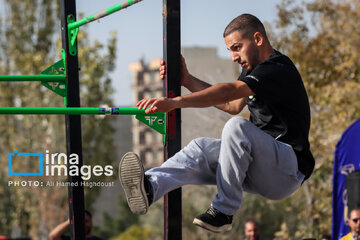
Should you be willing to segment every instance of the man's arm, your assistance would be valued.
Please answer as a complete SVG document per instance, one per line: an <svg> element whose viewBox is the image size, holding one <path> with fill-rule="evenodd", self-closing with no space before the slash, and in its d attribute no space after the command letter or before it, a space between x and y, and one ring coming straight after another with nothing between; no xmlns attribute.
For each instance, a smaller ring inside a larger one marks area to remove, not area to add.
<svg viewBox="0 0 360 240"><path fill-rule="evenodd" d="M194 93L195 92L201 91L212 86L212 85L201 80L191 75L187 69L186 63L184 58L181 55L181 85L188 89L190 91ZM242 99L238 99L224 103L216 105L214 106L217 108L228 113L235 115L241 112L244 107L245 107L246 103L246 98L240 98ZM166 72L165 62L161 60L160 65L160 78L164 80Z"/></svg>
<svg viewBox="0 0 360 240"><path fill-rule="evenodd" d="M69 229L70 224L69 220L66 221L56 226L49 234L49 239L52 240L61 240L61 236Z"/></svg>
<svg viewBox="0 0 360 240"><path fill-rule="evenodd" d="M215 107L228 113L234 115L239 114L243 109L246 105L246 97L243 97L243 98L231 101L223 104L217 105Z"/></svg>
<svg viewBox="0 0 360 240"><path fill-rule="evenodd" d="M245 106L246 104L246 98L240 98L242 99L237 99L223 104L215 105L215 107L223 111L233 115L240 113ZM186 87L189 91L193 92L197 92L205 89L212 86L212 85L201 80L195 77L190 74L188 74L187 78L189 79L185 82L192 83L187 85L183 87Z"/></svg>
<svg viewBox="0 0 360 240"><path fill-rule="evenodd" d="M190 108L188 107L201 108L206 107L215 106L232 102L238 100L236 103L244 104L244 100L239 100L255 94L252 91L247 84L241 81L235 81L228 83L219 83L204 89L200 91L196 92L183 96L176 97L171 99L162 97L163 98L143 99L136 104L139 109L146 109L147 114L155 112L168 112L176 108Z"/></svg>
<svg viewBox="0 0 360 240"><path fill-rule="evenodd" d="M177 102L176 108L185 108L192 107L199 108L206 107L223 105L224 106L227 104L238 102L243 98L245 98L253 94L252 90L248 86L247 84L241 81L235 81L228 83L219 83L197 92L192 93L187 95L174 98Z"/></svg>

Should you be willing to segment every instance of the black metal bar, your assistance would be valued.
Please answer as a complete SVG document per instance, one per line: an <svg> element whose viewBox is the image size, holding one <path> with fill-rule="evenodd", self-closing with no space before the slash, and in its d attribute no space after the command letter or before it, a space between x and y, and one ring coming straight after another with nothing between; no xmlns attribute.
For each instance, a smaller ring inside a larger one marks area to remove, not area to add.
<svg viewBox="0 0 360 240"><path fill-rule="evenodd" d="M163 53L166 64L166 81L164 81L165 86L166 96L171 98L181 95L180 62L180 52L181 48L180 39L180 0L163 0ZM175 190L168 193L164 199L164 240L178 240L182 239L182 219L181 188ZM164 152L165 160L171 157L181 150L181 112L179 108L167 114L167 139Z"/></svg>
<svg viewBox="0 0 360 240"><path fill-rule="evenodd" d="M69 53L69 40L67 22L70 15L75 21L76 15L76 6L74 0L60 0L61 4L61 19L62 41L62 45L66 55L66 66L67 88L67 107L80 107L79 82L78 57L77 55L73 56ZM84 204L84 191L83 187L80 183L82 182L81 176L68 176L68 181L77 185L68 188L69 209L70 225L71 238L76 240L85 239L85 224L84 217L85 219ZM78 167L82 167L82 150L81 127L81 119L80 115L65 115L66 125L66 142L68 155L74 153L78 155L79 159Z"/></svg>

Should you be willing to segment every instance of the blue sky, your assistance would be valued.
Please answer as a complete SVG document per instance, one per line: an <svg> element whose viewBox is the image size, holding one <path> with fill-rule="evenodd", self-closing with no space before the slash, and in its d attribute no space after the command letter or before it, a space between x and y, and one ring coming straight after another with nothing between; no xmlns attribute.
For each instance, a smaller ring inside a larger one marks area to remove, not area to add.
<svg viewBox="0 0 360 240"><path fill-rule="evenodd" d="M94 22L88 24L88 28L91 38L105 43L109 37L111 31L117 31L118 43L118 51L115 71L112 75L113 79L113 85L115 89L114 100L115 106L133 105L131 93L131 84L132 76L128 68L129 63L138 61L142 58L147 62L154 58L162 58L162 0L145 0L137 4ZM235 17L243 13L250 13L256 15L260 20L272 23L276 17L276 5L281 3L282 0L181 0L181 43L182 47L217 47L219 55L223 57L229 57L222 36L223 30L228 23ZM87 16L117 4L123 1L115 0L76 0L77 8L77 12L82 12Z"/></svg>
<svg viewBox="0 0 360 240"><path fill-rule="evenodd" d="M116 69L112 75L113 85L115 90L114 99L115 106L132 106L131 85L132 77L131 72L127 69L129 64L143 59L147 62L152 59L157 58L162 58L162 0L145 0L134 5L87 25L91 39L106 43L109 38L112 31L116 31L118 40L117 51ZM276 5L281 3L281 0L181 0L181 47L217 47L220 57L229 57L222 36L223 31L227 24L235 17L243 13L250 13L256 15L260 20L273 24L277 14ZM124 1L125 0L76 0L77 12L82 13L86 16L93 14ZM3 0L0 0L0 12L3 11L2 4Z"/></svg>

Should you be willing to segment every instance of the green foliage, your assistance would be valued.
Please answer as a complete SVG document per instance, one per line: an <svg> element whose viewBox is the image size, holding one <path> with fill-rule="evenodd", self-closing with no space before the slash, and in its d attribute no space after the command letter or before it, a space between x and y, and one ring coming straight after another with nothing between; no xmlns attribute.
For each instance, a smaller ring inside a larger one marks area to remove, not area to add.
<svg viewBox="0 0 360 240"><path fill-rule="evenodd" d="M6 223L13 221L13 216L12 214L15 210L15 205L13 201L12 200L13 194L11 194L10 189L5 187L1 187L3 188L0 188L0 223L1 227L0 228L0 232L4 233L8 233L11 232L11 226ZM6 174L4 170L0 175L0 184L5 184L5 178Z"/></svg>
<svg viewBox="0 0 360 240"><path fill-rule="evenodd" d="M131 212L125 199L119 195L118 201L119 211L120 215L116 218L112 218L108 213L104 212L103 215L103 219L104 223L102 227L98 227L94 228L94 234L100 236L105 239L107 239L111 237L117 236L125 231L131 226L139 225L140 221L139 220L139 215L135 215Z"/></svg>
<svg viewBox="0 0 360 240"><path fill-rule="evenodd" d="M98 42L91 43L88 35L83 27L78 35L79 43L79 52L80 79L81 93L80 91L81 105L89 107L112 106L113 104L112 99L113 89L111 85L111 80L109 75L114 69L114 65L116 57L116 39L114 34L109 40L104 54L104 46ZM84 164L91 165L112 165L116 163L113 159L117 159L115 147L113 143L113 136L114 130L111 124L113 117L82 115L83 141L83 154ZM99 187L89 189L85 189L86 201L86 208L91 210L91 205L96 199L100 191ZM108 181L112 180L116 177L114 173L113 178L103 176L97 177L93 176L90 180L97 181ZM115 170L117 166L113 166Z"/></svg>
<svg viewBox="0 0 360 240"><path fill-rule="evenodd" d="M261 239L274 239L274 233L280 230L281 225L284 221L288 222L292 226L296 226L297 222L297 218L289 218L289 216L296 216L297 210L292 207L290 198L283 201L272 201L264 198L258 195L244 193L243 202L239 211L234 215L233 222L233 229L229 232L218 235L202 229L195 226L192 222L195 217L205 211L209 206L217 191L215 186L187 186L183 188L183 233L184 239L205 240L210 240L214 239L218 240L237 239L245 238L244 233L244 225L247 219L253 219L257 221L260 227ZM295 233L296 229L289 229L290 233Z"/></svg>
<svg viewBox="0 0 360 240"><path fill-rule="evenodd" d="M141 226L136 226L134 225L129 228L123 233L118 236L119 237L112 238L109 240L150 240L150 233L151 231L149 229L140 227Z"/></svg>
<svg viewBox="0 0 360 240"><path fill-rule="evenodd" d="M279 7L279 17L277 33L271 35L274 46L289 56L299 68L309 95L312 115L312 123L310 135L310 142L316 162L315 170L311 178L307 181L299 192L289 199L296 214L284 220L287 231L292 227L288 221L293 218L297 218L295 232L290 233L290 238L298 238L308 236L317 237L324 233L330 233L331 223L331 200L333 157L335 146L343 131L355 120L359 117L360 106L358 102L360 91L360 86L359 41L360 31L358 24L360 17L360 3L355 0L330 1L324 0L316 0L304 5L292 0L284 0ZM312 18L310 23L305 20L305 13Z"/></svg>
<svg viewBox="0 0 360 240"><path fill-rule="evenodd" d="M135 215L131 212L129 208L126 200L119 194L118 203L119 209L118 213L121 214L117 217L113 218L106 213L103 213L103 225L100 227L95 226L93 230L94 234L102 237L106 239L110 239L114 237L117 239L121 236L126 239L126 236L133 231L134 228L143 231L146 235L144 239L158 240L163 239L163 206L162 201L158 201L150 206L151 207L146 215Z"/></svg>
<svg viewBox="0 0 360 240"><path fill-rule="evenodd" d="M25 74L39 74L44 67L53 64L55 57L55 52L50 50L55 48L54 35L56 27L53 14L54 4L47 2L40 5L40 1L5 1L3 7L6 14L1 16L2 23L0 27L1 36L0 40L0 74L4 75ZM55 131L65 130L56 126L64 126L63 119L46 116L0 116L0 136L1 169L7 169L7 154L16 150L20 152L38 152L48 148L57 151L64 149L55 147L57 142L64 141L64 134L56 134ZM39 221L46 208L39 209L39 205L43 203L40 197L40 192L30 188L8 187L8 177L3 177L0 188L2 192L6 192L7 198L0 198L1 202L11 198L11 204L4 202L5 210L4 216L6 224L0 226L0 232L10 235L12 226L18 226L23 235L39 236ZM33 106L58 105L63 101L41 87L39 83L1 83L0 94L0 106L21 106L26 107ZM18 177L10 180L28 180ZM53 197L61 198L56 192ZM48 14L36 14L41 11ZM44 32L50 36L44 37ZM46 190L42 195L47 196ZM31 163L27 167L32 168Z"/></svg>

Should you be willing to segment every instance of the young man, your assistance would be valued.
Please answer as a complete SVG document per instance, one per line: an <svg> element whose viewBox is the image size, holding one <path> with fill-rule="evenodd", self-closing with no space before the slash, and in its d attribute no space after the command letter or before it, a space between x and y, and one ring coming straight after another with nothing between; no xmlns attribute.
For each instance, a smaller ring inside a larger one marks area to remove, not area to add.
<svg viewBox="0 0 360 240"><path fill-rule="evenodd" d="M245 240L260 240L260 230L258 225L255 221L250 219L245 222L244 228Z"/></svg>
<svg viewBox="0 0 360 240"><path fill-rule="evenodd" d="M350 228L350 232L346 235L341 238L341 240L359 240L360 238L360 209L355 209L351 210L348 221L348 224Z"/></svg>
<svg viewBox="0 0 360 240"><path fill-rule="evenodd" d="M310 112L308 98L301 78L296 68L289 58L273 49L268 39L263 25L256 17L249 14L243 14L231 21L224 31L224 39L233 61L239 63L243 70L238 80L233 82L210 85L191 75L186 68L185 60L181 58L181 77L182 85L190 90L191 94L170 99L162 97L142 100L137 103L138 109L146 109L146 113L167 112L177 108L193 107L198 108L214 106L230 114L238 114L247 103L250 113L250 121L240 117L233 117L224 126L221 139L199 138L194 140L187 146L159 167L151 169L144 174L142 163L134 153L127 153L121 161L119 168L120 180L125 191L129 206L134 213L143 214L147 212L149 205L170 191L186 184L217 184L218 192L207 211L194 219L194 224L214 232L222 232L232 230L232 217L241 205L243 191L259 194L270 199L283 199L294 193L311 174L314 166L314 160L310 151L308 136L310 125ZM166 68L162 61L159 75L164 78Z"/></svg>
<svg viewBox="0 0 360 240"><path fill-rule="evenodd" d="M70 229L70 222L71 221L67 220L55 227L49 234L49 239L52 240L67 240L71 237L63 234ZM93 235L92 234L92 215L89 211L85 210L85 239L88 240L102 240L102 239Z"/></svg>

